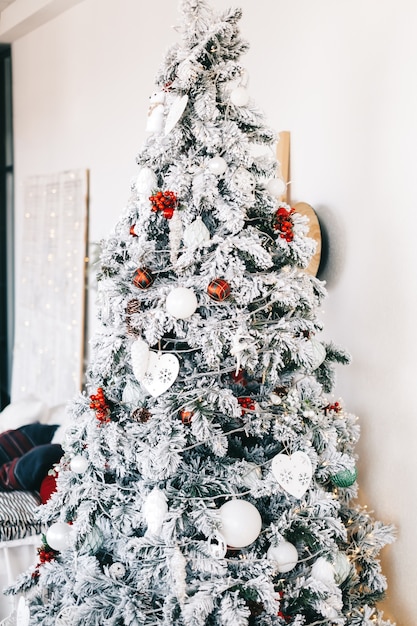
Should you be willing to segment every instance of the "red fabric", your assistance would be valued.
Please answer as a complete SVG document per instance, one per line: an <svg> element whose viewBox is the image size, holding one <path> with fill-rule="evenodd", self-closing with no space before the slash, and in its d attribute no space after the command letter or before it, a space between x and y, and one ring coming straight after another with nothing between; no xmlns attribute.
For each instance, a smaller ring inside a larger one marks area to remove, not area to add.
<svg viewBox="0 0 417 626"><path fill-rule="evenodd" d="M11 461L0 466L0 491L22 490L22 486L18 480L15 475L15 471L16 465L20 459L16 458Z"/></svg>
<svg viewBox="0 0 417 626"><path fill-rule="evenodd" d="M57 477L54 473L54 475L47 475L43 480L40 487L40 497L42 504L45 504L56 490L57 486L56 485Z"/></svg>

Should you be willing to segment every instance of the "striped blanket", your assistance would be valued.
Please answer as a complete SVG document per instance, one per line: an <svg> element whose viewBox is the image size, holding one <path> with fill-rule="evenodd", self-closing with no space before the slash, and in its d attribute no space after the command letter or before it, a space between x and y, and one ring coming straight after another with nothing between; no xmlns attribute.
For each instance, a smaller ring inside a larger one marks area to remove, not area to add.
<svg viewBox="0 0 417 626"><path fill-rule="evenodd" d="M0 541L6 541L15 540L42 533L42 524L37 520L35 515L37 507L40 503L40 499L35 493L26 491L14 491L10 492L0 492Z"/></svg>

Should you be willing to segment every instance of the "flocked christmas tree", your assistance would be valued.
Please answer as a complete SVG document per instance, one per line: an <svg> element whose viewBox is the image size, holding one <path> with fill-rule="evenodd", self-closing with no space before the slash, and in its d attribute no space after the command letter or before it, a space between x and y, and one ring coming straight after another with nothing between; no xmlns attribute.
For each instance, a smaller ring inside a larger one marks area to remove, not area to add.
<svg viewBox="0 0 417 626"><path fill-rule="evenodd" d="M387 626L375 605L387 587L377 558L381 547L392 540L392 529L372 519L356 502L355 446L359 435L357 420L332 398L335 362L347 363L347 353L320 339L321 324L316 314L326 293L323 284L304 271L314 250L305 219L276 199L283 192L272 153L256 157L252 146L272 146L276 138L249 97L245 72L238 60L248 47L239 34L240 10L214 14L204 0L182 0L181 43L170 50L157 78L148 118L148 137L138 158L139 172L127 207L103 250L99 280L100 330L94 339L87 391L71 405L72 421L58 473L58 490L40 512L48 529L37 568L21 577L14 589L26 591L26 607L20 607L29 625L224 626L316 625Z"/></svg>

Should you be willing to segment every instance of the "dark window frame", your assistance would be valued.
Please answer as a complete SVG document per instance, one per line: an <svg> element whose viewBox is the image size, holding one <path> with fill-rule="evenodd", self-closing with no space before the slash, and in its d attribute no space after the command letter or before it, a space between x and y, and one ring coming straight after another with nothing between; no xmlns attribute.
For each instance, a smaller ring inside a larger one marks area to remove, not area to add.
<svg viewBox="0 0 417 626"><path fill-rule="evenodd" d="M0 405L2 410L10 401L13 339L14 311L14 278L13 255L14 248L13 207L13 126L12 103L12 70L11 49L10 45L0 45Z"/></svg>

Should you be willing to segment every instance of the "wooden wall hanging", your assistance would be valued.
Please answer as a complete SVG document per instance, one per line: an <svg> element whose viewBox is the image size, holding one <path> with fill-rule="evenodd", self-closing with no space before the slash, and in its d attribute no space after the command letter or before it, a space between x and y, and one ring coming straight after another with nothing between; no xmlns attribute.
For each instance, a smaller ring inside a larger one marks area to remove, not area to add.
<svg viewBox="0 0 417 626"><path fill-rule="evenodd" d="M307 202L299 202L294 205L294 209L299 213L307 217L309 221L309 229L308 236L317 242L316 251L305 271L313 276L317 275L320 265L322 249L322 239L320 226L318 218L313 208ZM280 177L286 184L286 190L279 200L291 205L290 198L290 131L282 131L279 135L279 140L277 146L277 158L280 165L280 169L279 173Z"/></svg>

